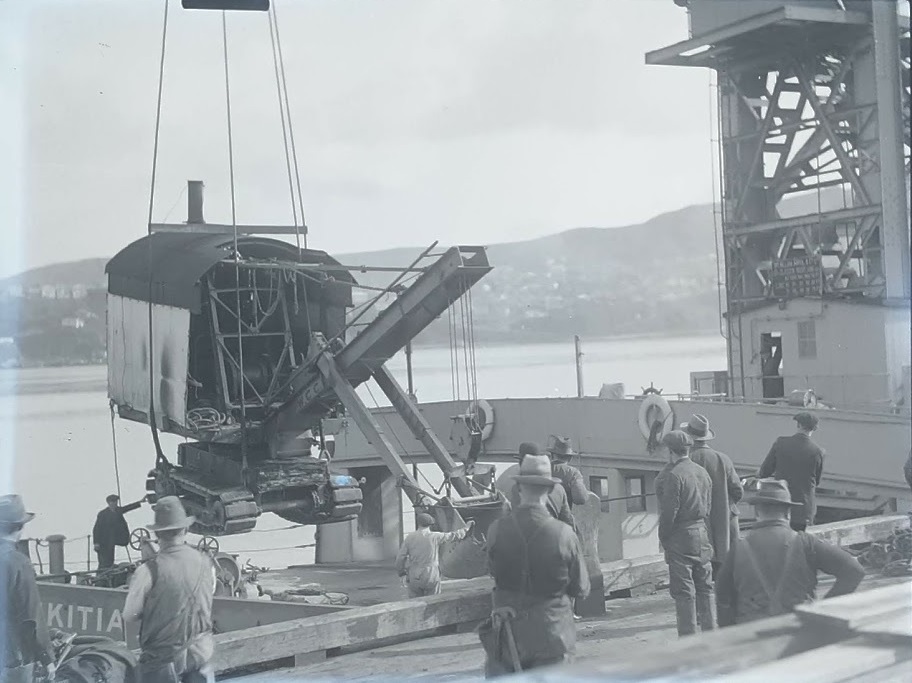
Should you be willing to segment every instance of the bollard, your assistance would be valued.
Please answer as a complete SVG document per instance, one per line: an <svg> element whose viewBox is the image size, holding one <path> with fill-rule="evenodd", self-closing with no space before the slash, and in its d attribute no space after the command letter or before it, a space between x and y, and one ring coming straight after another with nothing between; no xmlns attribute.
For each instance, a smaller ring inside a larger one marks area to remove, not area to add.
<svg viewBox="0 0 912 683"><path fill-rule="evenodd" d="M64 579L62 577L65 572L64 543L66 539L64 535L56 534L47 537L49 570L50 575L61 576L61 578L52 579L53 582L64 583Z"/></svg>

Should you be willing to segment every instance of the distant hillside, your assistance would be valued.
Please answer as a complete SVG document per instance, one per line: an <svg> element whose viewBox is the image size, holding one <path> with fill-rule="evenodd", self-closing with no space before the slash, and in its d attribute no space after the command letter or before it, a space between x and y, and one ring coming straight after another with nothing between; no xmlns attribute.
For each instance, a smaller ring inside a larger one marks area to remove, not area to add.
<svg viewBox="0 0 912 683"><path fill-rule="evenodd" d="M574 334L591 337L655 333L688 333L715 329L718 323L717 272L712 206L697 205L666 213L638 225L611 228L582 227L527 241L489 245L488 258L495 269L471 291L477 342L509 341L518 343L563 340ZM0 297L0 336L21 336L23 325L35 336L61 316L93 316L93 345L103 338L96 326L104 321L104 296L69 304L25 300L13 308ZM0 295L10 286L73 285L104 286L104 257L41 267L0 282ZM345 266L407 266L424 247L335 255ZM418 343L445 343L449 337L446 315L424 331ZM790 199L784 212L794 216L818 210L817 195ZM395 273L353 273L360 284L382 286L391 281ZM840 196L833 192L823 195L823 209L831 208ZM360 302L375 295L370 292L358 291ZM434 252L443 252L442 244Z"/></svg>

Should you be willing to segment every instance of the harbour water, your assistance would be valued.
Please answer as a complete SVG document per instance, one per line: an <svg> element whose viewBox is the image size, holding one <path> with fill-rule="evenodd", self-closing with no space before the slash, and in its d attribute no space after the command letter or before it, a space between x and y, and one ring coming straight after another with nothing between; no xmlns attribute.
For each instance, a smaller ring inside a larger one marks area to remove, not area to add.
<svg viewBox="0 0 912 683"><path fill-rule="evenodd" d="M88 539L97 511L104 507L104 496L117 491L118 471L123 502L141 499L147 472L155 463L149 427L116 418L112 432L104 366L0 371L0 487L5 492L19 492L37 517L25 530L34 539L62 533L69 539L66 548L68 569L86 569L87 556L95 566ZM584 341L584 379L587 396L596 394L603 383L623 382L629 395L652 383L667 394L688 391L690 371L725 369L725 341L717 335L685 337L650 337ZM486 398L577 395L573 342L562 344L480 346L476 350L477 396ZM273 567L312 563L314 555L312 545L315 531L310 527L288 529L289 523L271 514L262 517L254 533L220 539L222 550L238 553L240 561ZM454 399L456 388L449 347L417 348L413 355L415 389L420 402ZM149 505L127 515L131 529L152 520ZM405 359L400 353L389 366L404 386L406 381ZM360 393L369 406L386 401L377 388ZM173 452L179 439L162 434L162 445L166 453ZM459 370L458 396L467 397L465 368ZM441 481L434 468L426 467L426 473L433 484ZM127 551L118 548L118 559L127 559ZM42 560L47 561L47 549L41 548ZM412 524L406 514L406 529Z"/></svg>

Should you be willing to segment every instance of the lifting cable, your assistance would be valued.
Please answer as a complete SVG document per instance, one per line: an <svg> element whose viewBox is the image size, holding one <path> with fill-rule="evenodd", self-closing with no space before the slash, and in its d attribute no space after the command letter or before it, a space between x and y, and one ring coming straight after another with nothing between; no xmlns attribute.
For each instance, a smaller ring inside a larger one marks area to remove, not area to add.
<svg viewBox="0 0 912 683"><path fill-rule="evenodd" d="M226 11L222 9L221 16L226 107L226 114L231 215L233 232L233 243L235 274L235 294L238 342L238 380L239 388L242 472L246 473L247 467L247 433L243 337L243 328L240 289L240 256L239 252L234 165L229 68L228 45L226 15Z"/></svg>
<svg viewBox="0 0 912 683"><path fill-rule="evenodd" d="M155 187L156 181L162 103L163 83L168 23L168 0L164 0L164 13L162 35L155 123L147 233L148 313L148 320L149 350L148 355L149 375L149 400L148 419L156 452L156 467L163 463L167 464L168 462L162 450L156 423L154 391L155 382L154 367L154 345L153 306L152 302L153 288L152 246L151 242Z"/></svg>
<svg viewBox="0 0 912 683"><path fill-rule="evenodd" d="M116 435L115 418L115 403L113 399L109 400L112 440L113 447L114 467L118 498L121 499L121 488L119 472L119 462Z"/></svg>

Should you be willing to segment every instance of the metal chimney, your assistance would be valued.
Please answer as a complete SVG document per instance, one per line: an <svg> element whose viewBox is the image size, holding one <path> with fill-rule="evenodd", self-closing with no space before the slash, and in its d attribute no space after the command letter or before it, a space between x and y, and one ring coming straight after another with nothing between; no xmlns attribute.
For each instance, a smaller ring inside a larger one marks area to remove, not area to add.
<svg viewBox="0 0 912 683"><path fill-rule="evenodd" d="M205 223L203 215L203 197L204 185L202 181L187 180L188 211L187 224L201 224Z"/></svg>

